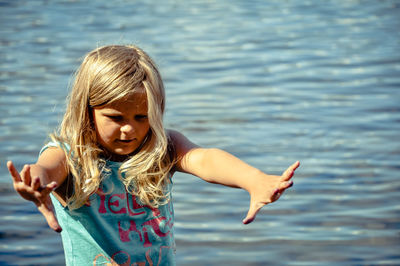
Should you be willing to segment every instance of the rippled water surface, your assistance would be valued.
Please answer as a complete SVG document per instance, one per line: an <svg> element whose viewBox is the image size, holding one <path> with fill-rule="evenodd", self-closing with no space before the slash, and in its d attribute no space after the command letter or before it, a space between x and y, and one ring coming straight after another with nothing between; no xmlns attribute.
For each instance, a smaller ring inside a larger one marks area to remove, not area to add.
<svg viewBox="0 0 400 266"><path fill-rule="evenodd" d="M167 110L165 121L168 127L177 129L202 146L223 148L268 173L278 174L297 159L303 162L295 177L295 185L277 202L263 209L253 224L245 226L240 223L247 211L249 198L246 192L206 183L194 177L181 174L175 176L174 199L176 218L177 259L179 265L400 265L400 181L400 3L396 1L318 1L105 1L4 1L0 2L0 230L0 265L63 264L64 258L60 236L49 229L32 204L19 198L13 189L4 163L11 158L18 166L35 161L39 150L61 117L71 75L86 52L100 45L115 43L135 43L147 51L157 62L164 78L167 91Z"/></svg>

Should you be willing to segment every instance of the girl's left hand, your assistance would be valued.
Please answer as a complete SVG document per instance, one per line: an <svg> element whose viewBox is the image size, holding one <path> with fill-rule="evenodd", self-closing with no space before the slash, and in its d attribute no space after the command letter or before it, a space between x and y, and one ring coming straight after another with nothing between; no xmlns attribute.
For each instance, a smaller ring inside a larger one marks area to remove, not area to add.
<svg viewBox="0 0 400 266"><path fill-rule="evenodd" d="M244 224L248 224L252 222L255 218L260 209L264 206L278 200L285 190L293 185L293 181L291 179L294 174L294 171L299 167L300 163L299 160L292 165L280 176L276 176L264 175L260 177L258 181L249 192L250 194L250 205L248 213L246 217L243 221Z"/></svg>

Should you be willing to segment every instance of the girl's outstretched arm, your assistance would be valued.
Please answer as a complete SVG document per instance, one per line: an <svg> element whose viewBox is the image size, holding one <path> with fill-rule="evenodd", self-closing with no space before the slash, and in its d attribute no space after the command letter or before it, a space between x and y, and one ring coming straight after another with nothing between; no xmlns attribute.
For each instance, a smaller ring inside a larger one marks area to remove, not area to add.
<svg viewBox="0 0 400 266"><path fill-rule="evenodd" d="M12 176L14 189L19 193L22 198L34 202L38 209L46 219L48 226L57 232L61 232L61 228L56 218L53 206L50 198L50 194L58 185L63 183L67 175L67 171L65 165L65 156L63 151L58 148L50 148L45 150L39 158L36 164L30 165L25 165L20 173L17 171L14 165L11 161L7 161L7 166L11 176Z"/></svg>
<svg viewBox="0 0 400 266"><path fill-rule="evenodd" d="M268 175L257 169L249 165L232 155L219 149L207 149L199 147L191 142L183 135L175 131L169 131L169 134L175 146L178 159L176 167L178 171L189 173L197 176L208 182L221 184L228 186L241 188L247 190L250 195L250 204L247 216L243 221L244 224L251 223L255 218L259 210L265 205L276 201L282 194L285 190L293 185L292 176L301 163L297 162L287 168L281 176Z"/></svg>

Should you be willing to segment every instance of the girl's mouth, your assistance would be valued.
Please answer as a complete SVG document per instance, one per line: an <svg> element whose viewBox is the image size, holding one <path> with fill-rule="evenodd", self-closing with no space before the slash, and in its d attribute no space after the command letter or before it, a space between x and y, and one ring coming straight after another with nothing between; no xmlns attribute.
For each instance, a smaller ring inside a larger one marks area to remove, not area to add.
<svg viewBox="0 0 400 266"><path fill-rule="evenodd" d="M122 140L120 139L116 141L124 143L130 143L134 141L134 139L126 140Z"/></svg>

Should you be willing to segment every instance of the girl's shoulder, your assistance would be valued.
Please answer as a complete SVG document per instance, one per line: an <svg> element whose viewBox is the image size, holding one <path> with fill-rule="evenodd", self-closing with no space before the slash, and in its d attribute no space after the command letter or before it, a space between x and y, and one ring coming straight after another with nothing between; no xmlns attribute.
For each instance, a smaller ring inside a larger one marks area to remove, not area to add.
<svg viewBox="0 0 400 266"><path fill-rule="evenodd" d="M45 164L43 165L48 165L56 163L57 164L61 163L65 163L66 159L65 150L59 145L53 145L49 143L42 148L39 154L38 163Z"/></svg>
<svg viewBox="0 0 400 266"><path fill-rule="evenodd" d="M192 142L185 136L181 133L175 130L169 129L167 130L166 131L168 137L169 143L169 144L173 146L176 151L184 149L184 150L193 148L198 147L197 145Z"/></svg>
<svg viewBox="0 0 400 266"><path fill-rule="evenodd" d="M197 148L199 148L199 146L190 141L190 140L181 133L175 130L167 130L167 133L169 141L169 145L173 147L174 154L175 156L177 169L181 169L181 165L183 159L184 160L189 152Z"/></svg>
<svg viewBox="0 0 400 266"><path fill-rule="evenodd" d="M66 155L70 150L70 148L68 144L52 142L48 142L40 151L39 156L37 163L38 164L47 169L61 168L65 168L66 164Z"/></svg>

